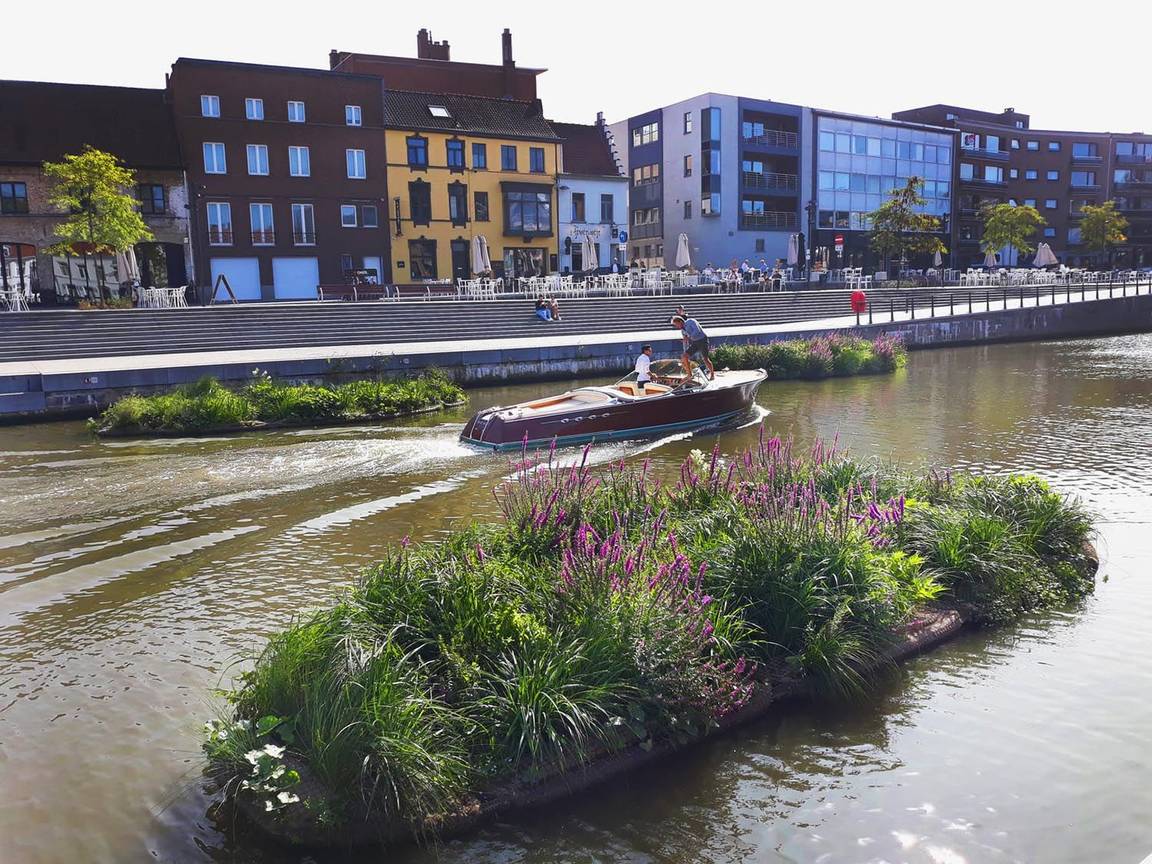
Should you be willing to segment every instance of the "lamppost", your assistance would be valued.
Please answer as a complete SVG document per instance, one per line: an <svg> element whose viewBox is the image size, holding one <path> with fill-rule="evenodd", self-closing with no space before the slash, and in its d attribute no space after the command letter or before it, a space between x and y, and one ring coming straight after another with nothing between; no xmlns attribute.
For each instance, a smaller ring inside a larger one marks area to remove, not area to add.
<svg viewBox="0 0 1152 864"><path fill-rule="evenodd" d="M815 240L817 204L815 200L810 199L805 208L807 215L808 237L808 242L806 243L804 267L805 277L809 276L811 268L810 263L813 257L813 253L816 243L816 238Z"/></svg>

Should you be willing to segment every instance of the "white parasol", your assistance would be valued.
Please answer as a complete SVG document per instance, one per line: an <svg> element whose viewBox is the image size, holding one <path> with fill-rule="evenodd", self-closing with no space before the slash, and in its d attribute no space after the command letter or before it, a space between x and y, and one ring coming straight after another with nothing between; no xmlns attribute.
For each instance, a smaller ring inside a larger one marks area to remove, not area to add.
<svg viewBox="0 0 1152 864"><path fill-rule="evenodd" d="M687 268L691 267L691 258L687 233L680 233L678 238L675 265L678 268Z"/></svg>

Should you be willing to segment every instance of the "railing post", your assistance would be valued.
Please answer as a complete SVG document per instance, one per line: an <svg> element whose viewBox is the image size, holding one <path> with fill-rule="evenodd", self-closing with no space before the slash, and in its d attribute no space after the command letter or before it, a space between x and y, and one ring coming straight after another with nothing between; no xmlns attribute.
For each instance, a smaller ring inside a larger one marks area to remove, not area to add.
<svg viewBox="0 0 1152 864"><path fill-rule="evenodd" d="M935 317L935 313L934 294L930 294L930 317L933 318Z"/></svg>
<svg viewBox="0 0 1152 864"><path fill-rule="evenodd" d="M973 310L973 297L972 292L970 289L967 296L967 298L969 309L969 314L972 314Z"/></svg>
<svg viewBox="0 0 1152 864"><path fill-rule="evenodd" d="M894 317L894 299L891 294L889 298L890 302L890 321L894 322L895 318Z"/></svg>
<svg viewBox="0 0 1152 864"><path fill-rule="evenodd" d="M1056 284L1053 282L1051 286L1051 299L1052 305L1056 305Z"/></svg>
<svg viewBox="0 0 1152 864"><path fill-rule="evenodd" d="M951 292L949 295L949 313L950 317L954 315L954 296Z"/></svg>
<svg viewBox="0 0 1152 864"><path fill-rule="evenodd" d="M906 306L910 313L911 320L915 320L915 298L911 296L907 296Z"/></svg>
<svg viewBox="0 0 1152 864"><path fill-rule="evenodd" d="M874 304L869 303L867 308L868 314L868 323L871 325L873 322L873 310Z"/></svg>

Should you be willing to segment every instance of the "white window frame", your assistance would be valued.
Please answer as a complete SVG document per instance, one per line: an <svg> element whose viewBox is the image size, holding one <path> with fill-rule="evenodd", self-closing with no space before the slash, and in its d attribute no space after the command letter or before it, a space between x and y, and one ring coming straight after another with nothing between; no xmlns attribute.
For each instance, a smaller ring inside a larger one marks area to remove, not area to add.
<svg viewBox="0 0 1152 864"><path fill-rule="evenodd" d="M1050 210L1054 210L1059 209L1059 203L1058 199L1045 199L1044 209Z"/></svg>
<svg viewBox="0 0 1152 864"><path fill-rule="evenodd" d="M226 148L223 142L203 142L202 146L204 161L204 174L227 174L227 169ZM212 158L210 162L209 158L209 148L212 148ZM219 160L215 157L219 155Z"/></svg>
<svg viewBox="0 0 1152 864"><path fill-rule="evenodd" d="M361 106L357 105L345 105L345 120L347 126L359 127L362 126L362 113Z"/></svg>
<svg viewBox="0 0 1152 864"><path fill-rule="evenodd" d="M267 145L261 144L247 144L246 151L248 174L251 176L268 176L269 172L268 153L268 149ZM254 166L254 156L256 170L253 170Z"/></svg>
<svg viewBox="0 0 1152 864"><path fill-rule="evenodd" d="M205 94L200 95L201 112L201 116L208 118L220 118L220 106L219 97L215 95Z"/></svg>
<svg viewBox="0 0 1152 864"><path fill-rule="evenodd" d="M234 241L234 231L232 227L231 208L229 202L207 202L206 206L208 238L210 246L232 246ZM212 216L215 212L217 225L215 229L219 232L214 240L213 231L214 227ZM224 213L227 217L227 229L222 228L223 220L220 218ZM225 240L222 233L226 229L231 236Z"/></svg>
<svg viewBox="0 0 1152 864"><path fill-rule="evenodd" d="M348 179L357 179L361 180L366 179L366 155L363 149L350 148L346 150L346 166Z"/></svg>
<svg viewBox="0 0 1152 864"><path fill-rule="evenodd" d="M341 227L346 228L358 228L358 209L356 205L352 204L340 204L340 217ZM346 216L350 213L351 217L351 222L347 221Z"/></svg>
<svg viewBox="0 0 1152 864"><path fill-rule="evenodd" d="M302 123L306 122L306 107L303 101L290 100L287 102L288 122L298 123ZM298 114L298 116L293 115Z"/></svg>
<svg viewBox="0 0 1152 864"><path fill-rule="evenodd" d="M275 244L274 212L272 204L268 202L251 202L250 206L250 226L253 246L270 246ZM265 235L265 239L255 240L257 233ZM257 225L256 213L261 214ZM263 218L267 214L267 221Z"/></svg>
<svg viewBox="0 0 1152 864"><path fill-rule="evenodd" d="M289 145L289 172L291 177L310 177L310 148L306 145ZM295 165L293 158L295 154Z"/></svg>
<svg viewBox="0 0 1152 864"><path fill-rule="evenodd" d="M314 212L314 205L310 203L291 203L292 221L292 230L293 246L316 246L316 234ZM302 231L297 232L297 217L299 213ZM302 236L307 239L300 240L297 235Z"/></svg>
<svg viewBox="0 0 1152 864"><path fill-rule="evenodd" d="M264 120L264 106L262 98L249 97L245 99L245 113L246 119L260 121Z"/></svg>

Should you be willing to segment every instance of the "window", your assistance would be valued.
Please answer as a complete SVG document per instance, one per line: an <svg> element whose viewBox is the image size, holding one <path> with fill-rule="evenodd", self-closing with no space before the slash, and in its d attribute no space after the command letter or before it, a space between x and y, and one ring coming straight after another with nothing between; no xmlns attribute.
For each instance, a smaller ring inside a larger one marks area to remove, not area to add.
<svg viewBox="0 0 1152 864"><path fill-rule="evenodd" d="M226 174L226 164L225 147L223 143L215 142L205 142L203 145L204 167L205 174Z"/></svg>
<svg viewBox="0 0 1152 864"><path fill-rule="evenodd" d="M259 121L264 119L264 109L263 100L259 98L245 98L245 112L247 120L255 120Z"/></svg>
<svg viewBox="0 0 1152 864"><path fill-rule="evenodd" d="M345 121L347 126L353 126L358 127L362 125L362 115L361 106L355 105L345 105Z"/></svg>
<svg viewBox="0 0 1152 864"><path fill-rule="evenodd" d="M984 168L984 178L985 182L1000 183L1004 182L1004 172L1002 166L996 166L986 165Z"/></svg>
<svg viewBox="0 0 1152 864"><path fill-rule="evenodd" d="M614 196L611 194L601 194L600 201L600 223L614 223Z"/></svg>
<svg viewBox="0 0 1152 864"><path fill-rule="evenodd" d="M474 193L474 217L476 221L481 221L486 222L490 220L489 211L489 202L488 193L478 191Z"/></svg>
<svg viewBox="0 0 1152 864"><path fill-rule="evenodd" d="M365 151L360 149L346 149L346 157L347 175L349 179L366 179Z"/></svg>
<svg viewBox="0 0 1152 864"><path fill-rule="evenodd" d="M693 117L692 112L684 112L683 119L683 128L684 134L690 134L693 130Z"/></svg>
<svg viewBox="0 0 1152 864"><path fill-rule="evenodd" d="M517 148L513 145L501 145L501 168L505 171L517 171Z"/></svg>
<svg viewBox="0 0 1152 864"><path fill-rule="evenodd" d="M292 203L292 212L293 240L295 245L315 245L316 239L314 216L314 209L312 204Z"/></svg>
<svg viewBox="0 0 1152 864"><path fill-rule="evenodd" d="M639 186L657 182L660 180L660 163L654 163L649 165L639 166L633 169L633 186Z"/></svg>
<svg viewBox="0 0 1152 864"><path fill-rule="evenodd" d="M1035 140L1028 140L1026 143L1026 149L1029 151L1039 151L1039 141Z"/></svg>
<svg viewBox="0 0 1152 864"><path fill-rule="evenodd" d="M1010 168L1009 171L1009 179L1018 179L1019 174L1017 168Z"/></svg>
<svg viewBox="0 0 1152 864"><path fill-rule="evenodd" d="M585 222L585 193L572 193L572 211L571 222Z"/></svg>
<svg viewBox="0 0 1152 864"><path fill-rule="evenodd" d="M1061 143L1058 141L1049 141L1047 146L1048 152L1059 152L1061 149Z"/></svg>
<svg viewBox="0 0 1152 864"><path fill-rule="evenodd" d="M687 220L692 218L692 200L686 200L683 202L684 206L684 213L683 218Z"/></svg>
<svg viewBox="0 0 1152 864"><path fill-rule="evenodd" d="M201 113L203 117L220 118L220 108L219 97L215 95L201 95L200 99L201 107Z"/></svg>
<svg viewBox="0 0 1152 864"><path fill-rule="evenodd" d="M1033 198L1025 198L1023 202L1025 206L1035 208L1037 203L1037 199Z"/></svg>
<svg viewBox="0 0 1152 864"><path fill-rule="evenodd" d="M137 196L140 212L144 214L162 214L166 213L165 187L160 184L138 184L137 189ZM23 212L27 212L26 206Z"/></svg>
<svg viewBox="0 0 1152 864"><path fill-rule="evenodd" d="M467 202L467 188L465 184L459 182L455 182L448 185L449 218L454 226L466 225L468 219Z"/></svg>
<svg viewBox="0 0 1152 864"><path fill-rule="evenodd" d="M340 206L341 222L342 227L349 228L353 228L357 227L358 221L357 206L345 204Z"/></svg>
<svg viewBox="0 0 1152 864"><path fill-rule="evenodd" d="M268 158L268 150L266 145L257 145L249 144L247 147L247 165L249 175L268 175L269 171Z"/></svg>
<svg viewBox="0 0 1152 864"><path fill-rule="evenodd" d="M464 141L454 139L446 141L446 164L451 169L462 171L465 167L464 160Z"/></svg>
<svg viewBox="0 0 1152 864"><path fill-rule="evenodd" d="M423 279L437 279L436 240L417 239L409 241L410 278L414 280Z"/></svg>
<svg viewBox="0 0 1152 864"><path fill-rule="evenodd" d="M1043 230L1043 236L1047 238L1054 238L1056 235L1056 229L1052 227L1045 227Z"/></svg>
<svg viewBox="0 0 1152 864"><path fill-rule="evenodd" d="M1048 170L1046 173L1046 179L1049 181L1058 181L1061 173L1057 170Z"/></svg>
<svg viewBox="0 0 1152 864"><path fill-rule="evenodd" d="M989 152L1000 152L1000 141L999 136L991 135L985 135L985 150Z"/></svg>
<svg viewBox="0 0 1152 864"><path fill-rule="evenodd" d="M526 236L551 234L552 227L551 218L551 194L547 191L508 191L504 193L505 219L505 234L522 234Z"/></svg>
<svg viewBox="0 0 1152 864"><path fill-rule="evenodd" d="M26 183L21 182L5 182L0 184L0 214L17 214L29 212Z"/></svg>
<svg viewBox="0 0 1152 864"><path fill-rule="evenodd" d="M1020 150L1020 140L1014 138L1010 140L1010 149L1015 150Z"/></svg>
<svg viewBox="0 0 1152 864"><path fill-rule="evenodd" d="M754 251L759 252L766 252L765 238L756 238L755 240Z"/></svg>
<svg viewBox="0 0 1152 864"><path fill-rule="evenodd" d="M452 115L446 107L441 105L429 105L428 107L431 115L438 118L451 119Z"/></svg>
<svg viewBox="0 0 1152 864"><path fill-rule="evenodd" d="M308 146L289 146L289 162L290 176L299 177L306 177L310 176L310 151Z"/></svg>
<svg viewBox="0 0 1152 864"><path fill-rule="evenodd" d="M959 167L960 169L960 180L972 180L974 176L974 166L971 164L962 162Z"/></svg>
<svg viewBox="0 0 1152 864"><path fill-rule="evenodd" d="M207 221L209 241L209 245L232 245L233 239L230 204L219 202L208 202L207 207Z"/></svg>
<svg viewBox="0 0 1152 864"><path fill-rule="evenodd" d="M1071 171L1071 186L1096 186L1096 171Z"/></svg>
<svg viewBox="0 0 1152 864"><path fill-rule="evenodd" d="M1058 208L1058 199L1045 199L1045 209L1053 210Z"/></svg>
<svg viewBox="0 0 1152 864"><path fill-rule="evenodd" d="M250 208L251 241L253 245L273 245L275 241L273 218L273 209L271 203L251 203Z"/></svg>
<svg viewBox="0 0 1152 864"><path fill-rule="evenodd" d="M535 173L544 173L545 169L545 150L541 147L529 147L530 163L530 172Z"/></svg>
<svg viewBox="0 0 1152 864"><path fill-rule="evenodd" d="M683 159L683 176L688 177L692 176L692 161L693 159L692 154L686 154Z"/></svg>
<svg viewBox="0 0 1152 864"><path fill-rule="evenodd" d="M365 204L360 207L361 217L361 225L365 228L378 228L378 209L376 204Z"/></svg>
<svg viewBox="0 0 1152 864"><path fill-rule="evenodd" d="M414 225L429 225L431 220L431 186L427 182L421 181L409 182L410 217Z"/></svg>
<svg viewBox="0 0 1152 864"><path fill-rule="evenodd" d="M1073 158L1098 158L1098 145L1094 142L1076 142L1072 144L1072 154Z"/></svg>
<svg viewBox="0 0 1152 864"><path fill-rule="evenodd" d="M1038 171L1035 169L1025 169L1025 180L1038 180Z"/></svg>
<svg viewBox="0 0 1152 864"><path fill-rule="evenodd" d="M637 147L645 144L656 143L659 139L659 122L654 122L632 129L632 146Z"/></svg>
<svg viewBox="0 0 1152 864"><path fill-rule="evenodd" d="M287 104L289 122L304 123L306 118L305 103L301 101L288 101Z"/></svg>
<svg viewBox="0 0 1152 864"><path fill-rule="evenodd" d="M1072 245L1081 243L1081 230L1078 226L1073 228L1069 228L1067 234L1067 242Z"/></svg>
<svg viewBox="0 0 1152 864"><path fill-rule="evenodd" d="M340 256L340 272L346 276L351 276L354 269L354 260L352 255L347 253L342 253Z"/></svg>
<svg viewBox="0 0 1152 864"><path fill-rule="evenodd" d="M474 170L487 170L487 153L486 144L480 143L472 143L472 166Z"/></svg>
<svg viewBox="0 0 1152 864"><path fill-rule="evenodd" d="M406 139L407 143L407 149L408 163L409 167L427 167L428 163L427 139L420 136L411 136Z"/></svg>

